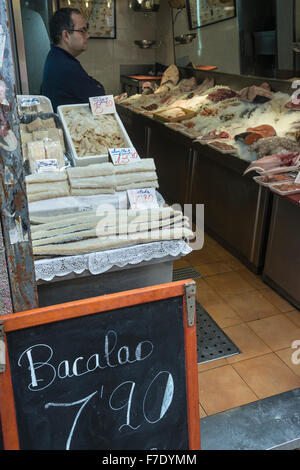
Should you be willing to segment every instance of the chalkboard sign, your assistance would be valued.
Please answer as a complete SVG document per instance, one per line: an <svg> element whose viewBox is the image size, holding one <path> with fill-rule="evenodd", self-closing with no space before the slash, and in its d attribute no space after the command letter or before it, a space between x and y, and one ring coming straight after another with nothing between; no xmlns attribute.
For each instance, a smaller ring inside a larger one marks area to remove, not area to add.
<svg viewBox="0 0 300 470"><path fill-rule="evenodd" d="M194 281L189 280L140 289L3 316L6 351L6 369L0 376L0 414L5 449L50 450L171 450L200 449L200 441L197 371L195 320L187 322L186 289L195 285Z"/></svg>

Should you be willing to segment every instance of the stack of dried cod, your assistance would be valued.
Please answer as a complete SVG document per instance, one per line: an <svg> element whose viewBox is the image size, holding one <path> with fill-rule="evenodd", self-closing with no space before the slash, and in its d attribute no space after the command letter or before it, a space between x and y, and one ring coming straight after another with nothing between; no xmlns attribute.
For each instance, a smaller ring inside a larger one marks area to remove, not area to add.
<svg viewBox="0 0 300 470"><path fill-rule="evenodd" d="M155 164L153 158L147 158L131 163L120 165L115 165L109 162L91 165L84 167L75 167L60 171L43 173L37 173L26 176L27 193L29 202L65 196L89 196L101 194L113 194L120 191L125 191L129 189L148 188L159 188Z"/></svg>
<svg viewBox="0 0 300 470"><path fill-rule="evenodd" d="M106 163L91 165L84 167L75 167L67 169L68 178L70 186L70 192L71 196L86 196L100 194L112 194L115 192L116 184L114 172L114 165L110 162Z"/></svg>
<svg viewBox="0 0 300 470"><path fill-rule="evenodd" d="M138 211L130 210L101 211L76 214L68 214L52 217L31 217L32 244L34 256L39 258L59 256L64 256L84 254L126 246L165 240L186 239L187 241L195 237L189 226L189 220L182 212L169 207L158 208Z"/></svg>
<svg viewBox="0 0 300 470"><path fill-rule="evenodd" d="M27 124L23 123L20 124L20 132L22 151L24 161L28 160L31 172L35 172L37 165L37 160L48 159L57 159L58 167L61 168L65 166L64 154L65 149L63 133L62 129L57 128L53 117L42 119L39 117Z"/></svg>
<svg viewBox="0 0 300 470"><path fill-rule="evenodd" d="M67 178L67 173L64 171L54 171L52 172L46 172L36 173L26 176L25 178L27 194L28 201L31 202L60 197L65 197L70 195L69 184Z"/></svg>

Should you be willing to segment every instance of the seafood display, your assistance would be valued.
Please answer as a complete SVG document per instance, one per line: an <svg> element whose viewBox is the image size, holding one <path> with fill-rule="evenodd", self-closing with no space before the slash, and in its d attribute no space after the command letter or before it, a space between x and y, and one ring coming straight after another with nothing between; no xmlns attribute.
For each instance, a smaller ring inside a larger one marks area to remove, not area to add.
<svg viewBox="0 0 300 470"><path fill-rule="evenodd" d="M54 218L46 217L31 219L33 253L35 257L69 256L94 252L154 241L184 239L189 240L195 237L191 229L189 221L180 210L173 210L170 206L161 208L137 211L133 210L120 210L111 212L107 210L99 211L91 211L84 214L66 214Z"/></svg>
<svg viewBox="0 0 300 470"><path fill-rule="evenodd" d="M286 182L288 183L274 184L272 187L273 190L278 193L283 195L294 194L300 192L300 183L290 182Z"/></svg>
<svg viewBox="0 0 300 470"><path fill-rule="evenodd" d="M291 181L293 182L298 174L296 172L292 172L290 173L276 174L263 176L257 177L254 179L258 182L262 184L269 184L281 182Z"/></svg>
<svg viewBox="0 0 300 470"><path fill-rule="evenodd" d="M285 171L289 171L292 169L297 169L299 163L300 155L299 153L282 153L280 154L267 156L260 159L250 164L248 168L245 170L244 175L251 171L255 171L262 174L266 173L268 174L277 173L281 173Z"/></svg>
<svg viewBox="0 0 300 470"><path fill-rule="evenodd" d="M180 80L179 75L177 81L173 66L173 81L167 81L151 94L136 94L129 97L125 94L115 97L115 101L121 106L127 107L134 112L145 115L151 118L160 113L168 115L172 108L182 108L193 111L196 115L181 122L174 123L166 121L165 125L203 144L210 145L213 140L215 147L224 147L225 140L233 154L248 161L253 161L256 155L259 158L281 152L296 152L300 150L299 142L300 136L300 121L297 107L290 106L291 98L288 94L280 92L274 92L266 81L258 86L254 85L238 90L225 85L216 85L213 78L205 78L201 83L197 83L194 77ZM215 143L223 142L222 146Z"/></svg>
<svg viewBox="0 0 300 470"><path fill-rule="evenodd" d="M91 165L84 167L71 167L60 171L36 173L28 175L25 178L28 200L32 202L60 197L75 196L90 196L102 194L115 194L115 192L126 191L129 189L150 188L158 188L159 186L154 160L151 158L145 158L136 162L132 162L125 165L114 165L110 162Z"/></svg>
<svg viewBox="0 0 300 470"><path fill-rule="evenodd" d="M300 120L299 115L300 105L286 93L273 91L267 82L237 90L225 85L215 85L213 78L207 78L198 84L195 79L180 79L178 74L178 80L164 82L164 87L160 87L152 94L138 94L128 97L124 94L114 99L121 106L129 107L133 111L153 118L159 114L167 116L175 109L183 108L194 112L194 116L179 122L165 122L164 125L224 154L230 154L245 160L250 163L244 174L251 172L259 173L261 179L255 178L258 183L272 188L274 184L285 183L292 184L300 168ZM289 176L292 170L295 171L293 178ZM294 185L292 190L298 189ZM172 71L174 77L174 65Z"/></svg>
<svg viewBox="0 0 300 470"><path fill-rule="evenodd" d="M79 107L66 107L63 111L64 117L78 157L83 157L87 155L97 155L106 154L108 148L126 147L126 142L124 136L114 115L110 114L96 116L92 114L88 107L84 106Z"/></svg>

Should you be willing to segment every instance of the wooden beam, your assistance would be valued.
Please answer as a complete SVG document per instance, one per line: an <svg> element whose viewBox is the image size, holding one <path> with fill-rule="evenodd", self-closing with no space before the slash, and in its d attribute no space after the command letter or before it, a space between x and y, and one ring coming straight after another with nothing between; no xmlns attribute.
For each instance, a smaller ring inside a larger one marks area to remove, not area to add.
<svg viewBox="0 0 300 470"><path fill-rule="evenodd" d="M3 237L9 282L12 308L13 312L18 312L38 307L37 293L33 260L27 198L26 194L22 156L20 142L19 124L17 110L15 77L10 32L8 26L9 22L7 2L0 2L0 36L5 42L3 58L0 52L0 213Z"/></svg>

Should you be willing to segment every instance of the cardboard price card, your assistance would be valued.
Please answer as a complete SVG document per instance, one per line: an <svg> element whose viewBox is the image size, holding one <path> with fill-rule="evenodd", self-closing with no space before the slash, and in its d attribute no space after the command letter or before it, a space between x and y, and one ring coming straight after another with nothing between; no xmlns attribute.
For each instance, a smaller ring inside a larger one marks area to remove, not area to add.
<svg viewBox="0 0 300 470"><path fill-rule="evenodd" d="M92 114L95 115L112 114L116 112L114 99L113 95L103 95L105 96L91 97L89 99Z"/></svg>
<svg viewBox="0 0 300 470"><path fill-rule="evenodd" d="M135 149L131 148L112 148L108 150L111 158L114 165L126 164L129 163L140 160L140 158L138 154Z"/></svg>
<svg viewBox="0 0 300 470"><path fill-rule="evenodd" d="M131 209L135 210L139 210L159 207L157 200L156 194L154 188L142 188L144 189L139 189L127 190L129 200Z"/></svg>
<svg viewBox="0 0 300 470"><path fill-rule="evenodd" d="M5 46L6 38L5 34L4 34L2 25L0 25L0 68L2 68L4 55Z"/></svg>
<svg viewBox="0 0 300 470"><path fill-rule="evenodd" d="M40 160L37 160L36 163L36 171L39 172L58 171L59 169L57 159L44 159Z"/></svg>

